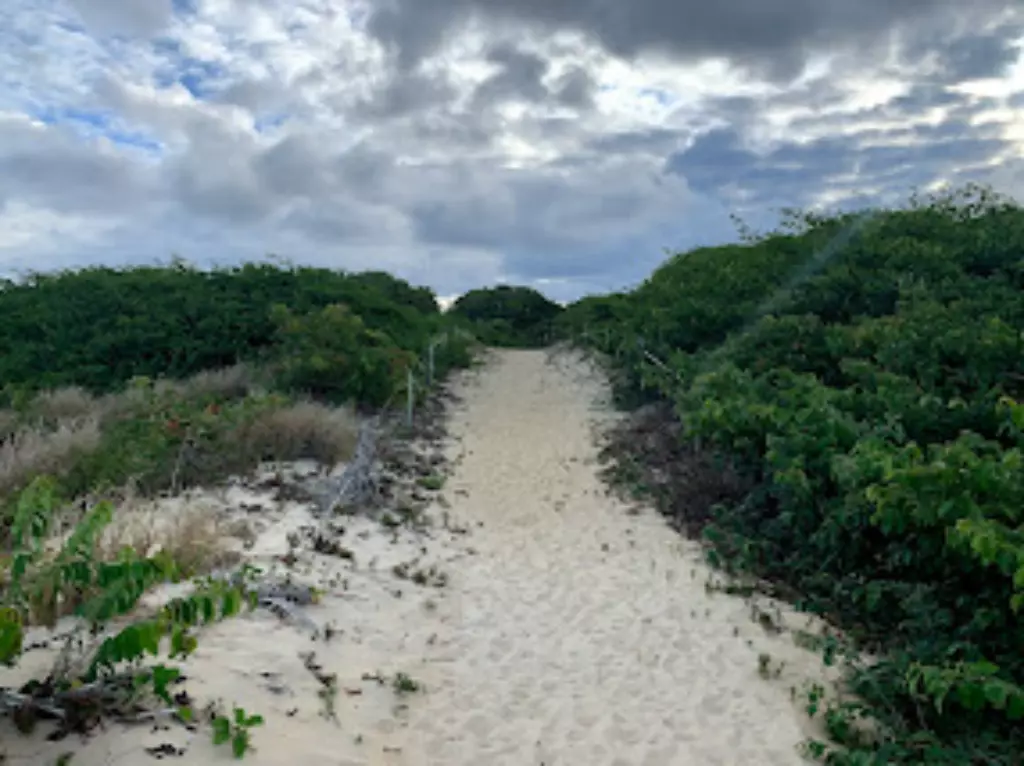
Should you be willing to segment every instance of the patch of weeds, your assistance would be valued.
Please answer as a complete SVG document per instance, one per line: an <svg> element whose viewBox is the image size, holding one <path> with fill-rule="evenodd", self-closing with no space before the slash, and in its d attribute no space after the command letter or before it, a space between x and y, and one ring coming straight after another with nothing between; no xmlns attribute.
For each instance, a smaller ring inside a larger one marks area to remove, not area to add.
<svg viewBox="0 0 1024 766"><path fill-rule="evenodd" d="M337 722L336 709L336 702L338 690L337 675L332 673L324 673L321 665L317 663L315 652L307 652L300 655L305 667L321 685L318 694L322 704L321 716L328 720L333 720Z"/></svg>
<svg viewBox="0 0 1024 766"><path fill-rule="evenodd" d="M780 625L781 621L781 614L778 610L773 614L752 603L751 606L751 617L767 634L776 635L780 633L784 630Z"/></svg>
<svg viewBox="0 0 1024 766"><path fill-rule="evenodd" d="M421 509L415 506L402 504L396 508L396 513L399 521L413 527L421 527L426 526L426 518Z"/></svg>
<svg viewBox="0 0 1024 766"><path fill-rule="evenodd" d="M422 684L403 672L397 672L392 681L392 687L397 694L408 694L423 690Z"/></svg>
<svg viewBox="0 0 1024 766"><path fill-rule="evenodd" d="M355 555L352 550L331 539L324 535L317 533L313 538L313 550L317 553L351 561L355 561Z"/></svg>
<svg viewBox="0 0 1024 766"><path fill-rule="evenodd" d="M244 709L236 706L233 711L233 719L221 714L216 714L213 718L213 741L216 746L229 742L235 758L241 759L248 752L254 749L251 743L250 729L263 725L263 718L259 715L248 715Z"/></svg>
<svg viewBox="0 0 1024 766"><path fill-rule="evenodd" d="M410 581L421 586L431 586L437 588L445 587L449 582L447 574L437 569L436 564L426 568L413 569L413 562L403 562L394 566L392 572L397 578Z"/></svg>
<svg viewBox="0 0 1024 766"><path fill-rule="evenodd" d="M765 679L779 678L785 665L784 662L773 663L771 656L763 651L758 658L758 672L761 677Z"/></svg>
<svg viewBox="0 0 1024 766"><path fill-rule="evenodd" d="M422 488L433 491L440 491L443 487L446 481L446 477L436 474L420 477L416 481Z"/></svg>

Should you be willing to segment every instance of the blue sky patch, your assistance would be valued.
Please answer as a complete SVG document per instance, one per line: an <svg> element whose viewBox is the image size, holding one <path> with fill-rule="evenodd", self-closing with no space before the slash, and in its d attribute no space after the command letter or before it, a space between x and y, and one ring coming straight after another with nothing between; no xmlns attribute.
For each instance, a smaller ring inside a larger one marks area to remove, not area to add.
<svg viewBox="0 0 1024 766"><path fill-rule="evenodd" d="M254 129L260 133L266 133L272 131L286 123L289 119L289 115L285 113L277 113L259 117L254 119Z"/></svg>
<svg viewBox="0 0 1024 766"><path fill-rule="evenodd" d="M36 119L48 125L63 125L73 130L83 138L93 138L104 137L116 144L144 150L153 153L160 153L162 144L144 131L131 130L120 125L113 114L104 112L52 106L36 110L32 115Z"/></svg>

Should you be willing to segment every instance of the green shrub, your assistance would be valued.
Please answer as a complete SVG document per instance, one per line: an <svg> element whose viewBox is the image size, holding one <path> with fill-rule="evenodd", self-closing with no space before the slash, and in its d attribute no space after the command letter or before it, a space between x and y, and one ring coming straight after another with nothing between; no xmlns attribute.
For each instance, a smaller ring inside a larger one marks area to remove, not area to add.
<svg viewBox="0 0 1024 766"><path fill-rule="evenodd" d="M810 745L817 756L835 764L1013 763L1024 750L1024 628L1019 611L1024 601L1024 415L1018 403L1024 396L1024 210L975 186L911 203L906 209L834 216L791 214L784 231L673 257L631 294L569 306L560 324L607 354L620 388L673 402L683 440L726 452L753 480L753 488L741 502L716 507L702 529L714 561L775 583L809 609L838 623L860 646L881 654L878 663L856 669L848 679L861 702L817 707L835 741ZM865 705L879 725L879 737L869 742L853 735L857 705ZM645 349L667 362L668 373L644 357Z"/></svg>
<svg viewBox="0 0 1024 766"><path fill-rule="evenodd" d="M52 626L70 604L82 622L80 632L101 637L112 620L130 613L148 590L161 583L179 579L177 564L164 553L147 558L126 547L115 561L98 561L93 554L102 531L113 521L112 507L105 502L93 506L55 554L49 554L45 546L62 501L53 482L41 476L20 494L12 528L13 549L9 558L0 562L0 665L15 666L23 655L25 629L32 625ZM197 647L196 627L238 614L249 598L245 587L210 580L187 596L174 599L151 618L133 620L104 638L92 654L70 658L43 683L30 684L16 694L0 689L0 714L13 713L19 729L28 734L42 716L59 711L65 731L85 731L101 716L128 704L137 707L148 700L177 710L182 720L193 721L195 712L175 699L169 686L181 677L180 669L165 663L149 664L145 660L165 654L171 659L188 657ZM236 755L243 755L249 743L246 736L243 743L232 743ZM221 726L212 733L219 743ZM241 722L258 725L259 718Z"/></svg>
<svg viewBox="0 0 1024 766"><path fill-rule="evenodd" d="M432 293L382 273L351 274L323 269L254 264L202 272L177 262L168 266L115 269L97 267L51 274L33 274L21 282L5 284L0 294L0 379L5 387L4 405L23 400L37 391L77 385L95 394L119 390L134 376L178 380L206 370L228 368L240 361L260 363L276 343L278 328L269 309L281 303L300 316L341 302L362 318L368 329L384 332L404 349L417 351L425 345L439 316Z"/></svg>
<svg viewBox="0 0 1024 766"><path fill-rule="evenodd" d="M405 371L417 361L415 355L398 347L386 333L368 328L361 318L342 305L329 306L307 315L296 316L285 307L275 306L273 314L278 330L276 359L277 383L283 390L297 391L339 403L353 402L378 406L385 404L405 382Z"/></svg>
<svg viewBox="0 0 1024 766"><path fill-rule="evenodd" d="M531 347L546 346L551 340L555 321L563 308L532 288L502 285L497 287L471 290L457 299L448 313L455 318L465 321L483 343L494 346Z"/></svg>

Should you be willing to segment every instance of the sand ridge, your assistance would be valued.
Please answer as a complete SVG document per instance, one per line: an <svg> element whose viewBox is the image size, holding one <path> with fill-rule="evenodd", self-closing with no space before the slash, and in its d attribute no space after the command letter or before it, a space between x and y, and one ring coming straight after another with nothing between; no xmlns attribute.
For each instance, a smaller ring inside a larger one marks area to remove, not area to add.
<svg viewBox="0 0 1024 766"><path fill-rule="evenodd" d="M205 629L197 654L185 664L190 693L198 700L219 698L265 716L245 763L417 766L633 766L799 764L798 743L813 731L789 693L790 685L821 675L819 658L795 646L790 636L770 636L749 619L749 607L740 599L706 591L707 570L696 547L678 536L652 511L633 509L608 494L597 474L595 432L613 420L602 375L577 355L505 350L492 355L484 369L457 385L462 401L451 411L449 454L453 471L430 514L439 521L433 531L391 530L370 519L344 518L344 536L351 560L303 551L298 567L326 591L321 602L304 612L315 624L335 626L331 641L313 640L307 629L263 611ZM190 733L178 727L115 726L86 740L51 743L10 733L3 724L0 733L11 764L46 763L70 749L75 766L153 763L145 748L165 743L183 749L176 763L207 764L232 761L229 751L212 747L207 732ZM272 563L289 550L288 534L317 523L302 502L266 507L250 558ZM444 587L416 584L395 575L396 563L444 572ZM315 665L339 677L328 711L321 684L309 669L310 651ZM785 673L766 681L757 671L761 651L785 661ZM401 673L424 687L405 692L392 682ZM0 685L15 685L9 671L0 670ZM239 505L238 497L223 497L224 509Z"/></svg>

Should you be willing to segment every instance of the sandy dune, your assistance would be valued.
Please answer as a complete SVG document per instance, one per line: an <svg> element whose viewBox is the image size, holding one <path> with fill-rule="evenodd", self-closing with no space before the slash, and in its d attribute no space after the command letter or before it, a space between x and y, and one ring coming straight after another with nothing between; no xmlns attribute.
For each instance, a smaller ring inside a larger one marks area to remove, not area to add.
<svg viewBox="0 0 1024 766"><path fill-rule="evenodd" d="M263 610L204 631L197 654L186 665L189 691L199 702L219 698L265 716L248 763L419 766L632 766L800 764L797 745L811 730L791 697L790 686L821 675L820 660L796 647L790 635L769 635L750 619L750 606L740 599L708 592L701 555L650 511L635 512L607 495L595 473L594 428L611 419L601 378L578 358L534 352L496 353L484 370L457 385L464 401L451 412L451 475L430 513L438 522L428 531L383 529L375 520L345 517L333 529L353 558L297 550L296 577L326 590L321 602L303 610L312 623L337 629L330 641L312 639L308 629ZM227 763L232 755L211 745L208 731L189 732L175 725L114 726L87 739L48 743L42 736L20 737L3 724L0 736L10 764L51 763L62 752L75 751L74 766L152 764L145 748L166 744L185 749L173 761L184 764ZM237 487L209 501L229 517L243 500L264 510L245 512L257 527L255 543L244 555L271 567L289 550L288 533L317 524L309 507L297 502L276 503ZM334 717L327 715L322 686L301 655L312 651L322 672L338 674ZM447 579L442 588L397 576L392 567L407 562L409 572L429 570ZM0 671L0 685L13 686L27 670L45 666L46 652L35 652L20 671ZM764 679L758 671L761 652L785 663L778 678ZM404 692L393 681L402 672L423 688Z"/></svg>

